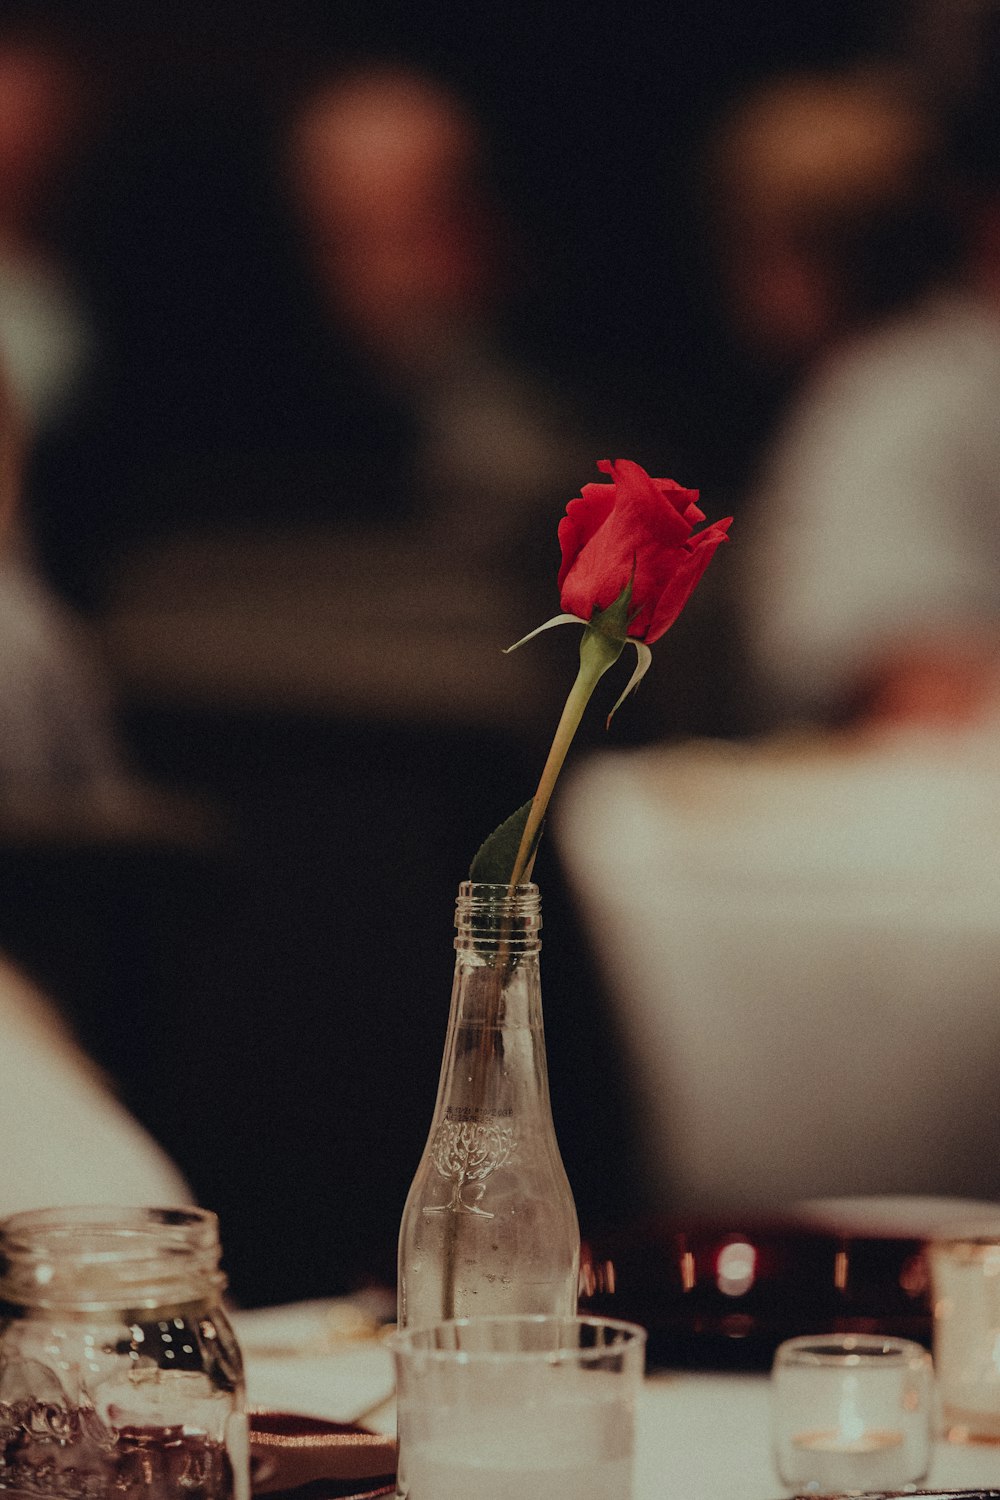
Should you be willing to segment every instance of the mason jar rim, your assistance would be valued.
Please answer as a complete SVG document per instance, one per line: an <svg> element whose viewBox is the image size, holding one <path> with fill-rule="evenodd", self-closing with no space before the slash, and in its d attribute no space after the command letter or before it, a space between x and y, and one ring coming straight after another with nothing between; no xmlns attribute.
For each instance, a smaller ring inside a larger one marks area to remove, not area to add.
<svg viewBox="0 0 1000 1500"><path fill-rule="evenodd" d="M172 1207L121 1206L101 1204L27 1210L16 1213L0 1222L0 1251L5 1247L31 1254L36 1243L41 1248L62 1238L69 1249L71 1239L83 1232L110 1236L118 1243L132 1245L139 1253L154 1235L188 1243L192 1249L218 1247L218 1217L213 1211L194 1206ZM96 1251L82 1257L98 1259L108 1252ZM185 1231L183 1236L169 1234L173 1230Z"/></svg>
<svg viewBox="0 0 1000 1500"><path fill-rule="evenodd" d="M219 1267L220 1252L217 1214L195 1206L146 1207L105 1205L72 1205L16 1213L0 1223L0 1300L18 1306L60 1309L159 1305L165 1301L198 1301L227 1283Z"/></svg>

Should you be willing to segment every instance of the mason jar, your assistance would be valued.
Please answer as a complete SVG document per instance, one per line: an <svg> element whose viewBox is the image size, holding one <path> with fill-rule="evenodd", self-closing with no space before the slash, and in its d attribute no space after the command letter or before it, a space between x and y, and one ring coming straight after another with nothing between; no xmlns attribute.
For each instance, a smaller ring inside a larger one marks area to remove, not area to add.
<svg viewBox="0 0 1000 1500"><path fill-rule="evenodd" d="M220 1301L226 1284L221 1268L217 1216L197 1208L76 1207L20 1213L0 1225L0 1490L19 1500L107 1500L110 1496L136 1500L248 1500L249 1451L241 1355Z"/></svg>

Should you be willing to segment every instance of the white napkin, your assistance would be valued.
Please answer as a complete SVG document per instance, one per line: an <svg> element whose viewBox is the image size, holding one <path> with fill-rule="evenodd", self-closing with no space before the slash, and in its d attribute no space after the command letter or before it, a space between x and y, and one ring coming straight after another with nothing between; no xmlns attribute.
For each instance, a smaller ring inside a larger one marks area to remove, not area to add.
<svg viewBox="0 0 1000 1500"><path fill-rule="evenodd" d="M322 1301L234 1313L231 1319L243 1352L247 1379L247 1398L250 1406L288 1411L344 1423L359 1421L391 1399L395 1387L392 1357L381 1341L381 1332L360 1307L346 1299Z"/></svg>

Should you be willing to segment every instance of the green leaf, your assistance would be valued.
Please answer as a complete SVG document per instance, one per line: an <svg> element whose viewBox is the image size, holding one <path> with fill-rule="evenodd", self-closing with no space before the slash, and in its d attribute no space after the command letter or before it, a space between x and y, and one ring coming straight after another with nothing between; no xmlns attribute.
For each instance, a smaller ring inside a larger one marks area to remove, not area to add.
<svg viewBox="0 0 1000 1500"><path fill-rule="evenodd" d="M470 868L470 881L495 884L508 884L531 806L530 799L494 830L478 849Z"/></svg>

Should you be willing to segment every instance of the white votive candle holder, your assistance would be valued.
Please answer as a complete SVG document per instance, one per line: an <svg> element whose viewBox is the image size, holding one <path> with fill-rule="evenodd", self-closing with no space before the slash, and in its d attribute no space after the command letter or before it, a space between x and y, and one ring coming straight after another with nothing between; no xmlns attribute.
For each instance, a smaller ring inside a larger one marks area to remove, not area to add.
<svg viewBox="0 0 1000 1500"><path fill-rule="evenodd" d="M929 1252L932 1282L934 1358L942 1435L951 1442L1000 1442L1000 1234L969 1235L932 1242Z"/></svg>
<svg viewBox="0 0 1000 1500"><path fill-rule="evenodd" d="M794 1338L780 1345L772 1371L772 1428L774 1459L779 1478L792 1493L824 1495L896 1489L923 1479L928 1470L931 1450L932 1368L929 1353L913 1341L886 1336L863 1334L832 1334Z"/></svg>

